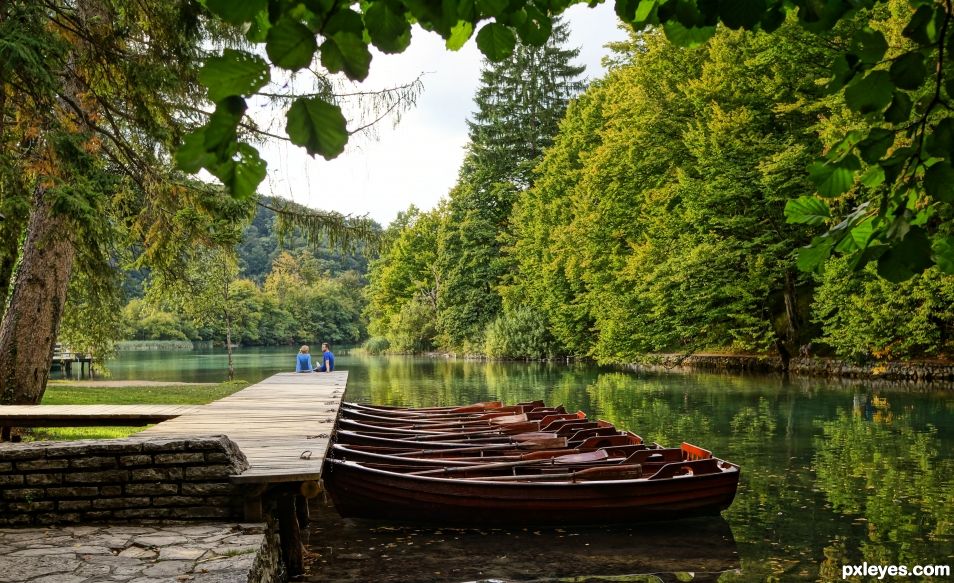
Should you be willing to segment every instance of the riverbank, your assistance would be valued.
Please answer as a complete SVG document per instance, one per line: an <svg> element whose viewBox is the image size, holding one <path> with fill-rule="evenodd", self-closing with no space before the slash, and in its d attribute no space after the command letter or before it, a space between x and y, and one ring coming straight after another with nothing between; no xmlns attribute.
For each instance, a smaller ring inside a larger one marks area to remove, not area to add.
<svg viewBox="0 0 954 583"><path fill-rule="evenodd" d="M954 383L954 362L938 360L881 361L864 364L854 363L833 358L813 357L791 358L786 371L781 358L777 356L756 354L696 353L692 354L650 354L638 362L615 365L622 368L639 372L685 372L700 371L743 372L769 374L786 372L791 375L797 376L832 379L877 380L906 383L920 383L935 382ZM422 356L435 358L513 362L522 362L526 359L491 358L481 355L462 355L438 352L426 352ZM586 359L565 357L550 360L554 362L587 362Z"/></svg>
<svg viewBox="0 0 954 583"><path fill-rule="evenodd" d="M809 377L882 380L896 382L954 382L954 363L936 360L889 361L860 364L829 358L810 357L790 359L787 374ZM625 365L630 370L657 372L671 372L679 369L739 372L776 373L785 372L782 359L776 356L758 355L711 354L700 353L691 355L669 354L650 355L642 362Z"/></svg>

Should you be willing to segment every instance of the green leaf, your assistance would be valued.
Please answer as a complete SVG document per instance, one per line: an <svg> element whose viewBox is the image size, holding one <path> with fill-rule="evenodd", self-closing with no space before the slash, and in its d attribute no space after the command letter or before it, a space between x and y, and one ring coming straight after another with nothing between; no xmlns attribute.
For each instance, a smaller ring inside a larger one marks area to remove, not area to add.
<svg viewBox="0 0 954 583"><path fill-rule="evenodd" d="M333 36L341 32L347 32L360 36L364 29L365 25L360 13L348 8L344 8L333 13L323 27L321 32L326 37Z"/></svg>
<svg viewBox="0 0 954 583"><path fill-rule="evenodd" d="M928 45L934 43L928 30L934 15L934 11L930 5L921 5L915 12L909 20L902 32L903 35L921 45Z"/></svg>
<svg viewBox="0 0 954 583"><path fill-rule="evenodd" d="M516 27L518 33L522 42L527 45L539 47L544 45L549 38L552 28L552 21L549 16L539 10L530 3L525 8L528 18Z"/></svg>
<svg viewBox="0 0 954 583"><path fill-rule="evenodd" d="M236 199L244 200L254 195L259 184L264 180L267 170L266 163L261 159L257 150L248 144L241 143L237 145L236 154L232 159L210 168L210 172L216 176Z"/></svg>
<svg viewBox="0 0 954 583"><path fill-rule="evenodd" d="M951 158L954 153L954 119L948 117L944 119L932 128L925 141L925 150L932 156L940 158Z"/></svg>
<svg viewBox="0 0 954 583"><path fill-rule="evenodd" d="M498 23L488 23L482 27L477 34L476 41L478 46L483 54L492 62L500 62L507 58L512 54L516 44L516 39L512 30L506 26Z"/></svg>
<svg viewBox="0 0 954 583"><path fill-rule="evenodd" d="M212 12L227 22L235 24L241 24L253 21L259 13L267 10L267 0L206 0L205 5Z"/></svg>
<svg viewBox="0 0 954 583"><path fill-rule="evenodd" d="M933 254L933 260L941 271L950 275L954 275L954 237L950 236L943 237L937 235L932 246Z"/></svg>
<svg viewBox="0 0 954 583"><path fill-rule="evenodd" d="M923 55L917 51L912 51L903 55L894 61L891 66L889 72L891 79L896 86L902 89L913 90L919 88L924 82L927 75L927 69Z"/></svg>
<svg viewBox="0 0 954 583"><path fill-rule="evenodd" d="M819 194L825 197L836 197L848 191L853 185L855 172L861 168L860 163L855 156L850 155L837 162L829 162L817 161L811 164L808 169L810 177L816 185Z"/></svg>
<svg viewBox="0 0 954 583"><path fill-rule="evenodd" d="M865 186L870 189L876 188L885 182L886 177L884 168L879 165L872 165L864 172L859 181Z"/></svg>
<svg viewBox="0 0 954 583"><path fill-rule="evenodd" d="M481 14L488 17L496 17L502 15L509 4L509 0L477 0L477 6Z"/></svg>
<svg viewBox="0 0 954 583"><path fill-rule="evenodd" d="M910 97L904 91L894 91L893 98L891 104L885 112L884 117L886 122L897 125L903 123L909 119L913 104Z"/></svg>
<svg viewBox="0 0 954 583"><path fill-rule="evenodd" d="M206 151L214 153L219 161L224 160L233 151L237 135L237 127L248 106L243 98L236 96L230 96L216 103L216 108L204 127L203 135L204 139L203 146Z"/></svg>
<svg viewBox="0 0 954 583"><path fill-rule="evenodd" d="M372 56L361 38L356 35L345 32L340 32L325 40L321 47L321 62L331 73L343 72L352 80L364 80L368 74Z"/></svg>
<svg viewBox="0 0 954 583"><path fill-rule="evenodd" d="M266 42L267 38L267 33L271 26L268 16L267 11L261 11L255 15L246 33L246 39L251 42L256 44Z"/></svg>
<svg viewBox="0 0 954 583"><path fill-rule="evenodd" d="M459 21L452 30L451 35L445 42L445 46L450 50L456 51L463 47L466 42L473 35L473 24L467 21Z"/></svg>
<svg viewBox="0 0 954 583"><path fill-rule="evenodd" d="M788 223L806 224L815 226L820 225L831 219L831 213L827 203L813 196L802 196L788 201L787 202L784 211Z"/></svg>
<svg viewBox="0 0 954 583"><path fill-rule="evenodd" d="M395 9L390 2L374 2L368 8L364 17L364 21L374 46L383 52L392 54L403 52L410 43L411 35L411 26L402 10Z"/></svg>
<svg viewBox="0 0 954 583"><path fill-rule="evenodd" d="M342 152L348 140L346 121L339 107L318 98L298 98L288 110L286 130L292 143L304 147L311 156L318 154L328 160L335 158Z"/></svg>
<svg viewBox="0 0 954 583"><path fill-rule="evenodd" d="M878 272L880 276L889 281L897 283L905 281L929 268L932 264L932 252L931 243L925 231L919 227L912 227L900 242L894 243L878 260Z"/></svg>
<svg viewBox="0 0 954 583"><path fill-rule="evenodd" d="M870 217L850 230L850 237L857 249L862 250L866 248L871 241L874 234L875 217Z"/></svg>
<svg viewBox="0 0 954 583"><path fill-rule="evenodd" d="M816 237L809 246L801 247L798 251L796 264L799 270L805 272L812 272L817 270L823 265L830 255L833 244L832 239L827 237Z"/></svg>
<svg viewBox="0 0 954 583"><path fill-rule="evenodd" d="M883 128L872 128L867 137L858 143L858 148L862 158L866 163L871 164L881 159L887 152L890 147L894 142L894 132Z"/></svg>
<svg viewBox="0 0 954 583"><path fill-rule="evenodd" d="M850 84L845 90L845 101L849 108L860 113L865 114L880 111L891 102L893 87L889 73L882 70L877 70L871 72L865 77Z"/></svg>
<svg viewBox="0 0 954 583"><path fill-rule="evenodd" d="M200 128L186 135L182 144L176 151L174 155L177 166L183 171L192 174L196 173L202 168L215 163L216 157L208 151L205 146L205 133L204 128Z"/></svg>
<svg viewBox="0 0 954 583"><path fill-rule="evenodd" d="M766 0L734 0L729 2L720 2L718 7L719 13L719 17L726 26L732 29L744 28L750 30L756 26L766 11Z"/></svg>
<svg viewBox="0 0 954 583"><path fill-rule="evenodd" d="M697 47L702 45L708 41L715 33L715 26L694 27L688 28L676 20L671 20L664 23L663 28L668 40L678 46L689 48Z"/></svg>
<svg viewBox="0 0 954 583"><path fill-rule="evenodd" d="M936 200L950 203L954 202L954 169L949 162L942 161L934 164L925 172L924 181L924 187L927 194Z"/></svg>
<svg viewBox="0 0 954 583"><path fill-rule="evenodd" d="M287 17L283 17L268 31L266 47L266 51L273 64L285 69L295 71L310 65L317 47L317 43L314 34L302 23Z"/></svg>
<svg viewBox="0 0 954 583"><path fill-rule="evenodd" d="M825 90L829 93L834 93L842 88L853 79L857 72L858 58L851 54L841 54L836 57L832 63L831 70L833 76L825 86Z"/></svg>
<svg viewBox="0 0 954 583"><path fill-rule="evenodd" d="M635 10L632 20L634 24L640 24L655 21L654 16L659 3L655 0L639 0L638 4Z"/></svg>
<svg viewBox="0 0 954 583"><path fill-rule="evenodd" d="M767 33L775 32L785 21L786 17L786 12L782 6L777 4L769 8L763 16L760 25L761 30Z"/></svg>
<svg viewBox="0 0 954 583"><path fill-rule="evenodd" d="M215 56L208 59L199 72L199 81L208 88L209 97L213 102L217 102L226 97L233 95L251 95L266 84L270 79L268 64L260 57L246 52L225 48L221 56Z"/></svg>
<svg viewBox="0 0 954 583"><path fill-rule="evenodd" d="M855 38L856 47L853 51L859 58L861 62L869 64L878 63L884 56L888 48L888 45L883 34L879 31L867 27L856 33Z"/></svg>

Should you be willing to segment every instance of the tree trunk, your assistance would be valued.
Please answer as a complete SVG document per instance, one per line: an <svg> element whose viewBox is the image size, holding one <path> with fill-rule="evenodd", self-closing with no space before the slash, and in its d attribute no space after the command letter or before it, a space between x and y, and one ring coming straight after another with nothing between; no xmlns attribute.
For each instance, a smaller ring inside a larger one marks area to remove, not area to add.
<svg viewBox="0 0 954 583"><path fill-rule="evenodd" d="M800 330L797 303L797 291L795 285L795 275L790 271L786 271L785 276L784 302L785 306L788 328L789 341L791 346L796 347L799 345Z"/></svg>
<svg viewBox="0 0 954 583"><path fill-rule="evenodd" d="M34 194L21 261L13 280L9 306L0 325L0 404L37 404L42 397L50 371L53 351L60 325L75 253L71 227L66 217L55 213L52 207L52 201L43 187L37 187Z"/></svg>
<svg viewBox="0 0 954 583"><path fill-rule="evenodd" d="M231 315L227 306L224 311L226 326L226 344L228 359L228 380L230 381L234 380L234 373L233 356L231 334ZM228 295L226 290L226 299Z"/></svg>

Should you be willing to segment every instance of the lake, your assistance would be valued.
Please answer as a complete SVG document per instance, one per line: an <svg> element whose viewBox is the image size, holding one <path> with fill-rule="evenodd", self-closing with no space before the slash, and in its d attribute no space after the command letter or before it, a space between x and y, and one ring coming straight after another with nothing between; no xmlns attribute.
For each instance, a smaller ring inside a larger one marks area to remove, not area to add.
<svg viewBox="0 0 954 583"><path fill-rule="evenodd" d="M686 440L742 466L739 494L721 519L603 530L579 529L493 531L415 528L340 520L324 507L310 530L313 565L309 581L456 581L497 580L544 581L739 581L842 580L842 568L851 565L907 566L954 565L954 392L928 386L909 387L878 382L845 382L771 376L715 374L643 374L583 365L504 363L406 357L373 357L339 354L336 368L350 370L346 400L408 406L445 405L495 399L511 402L540 399L607 420L640 434L645 440L672 446ZM109 365L114 379L224 381L225 355L218 352L157 353L129 352ZM295 349L238 349L235 354L236 377L252 382L294 367ZM877 577L849 576L852 581L873 580ZM942 577L903 580L952 580Z"/></svg>

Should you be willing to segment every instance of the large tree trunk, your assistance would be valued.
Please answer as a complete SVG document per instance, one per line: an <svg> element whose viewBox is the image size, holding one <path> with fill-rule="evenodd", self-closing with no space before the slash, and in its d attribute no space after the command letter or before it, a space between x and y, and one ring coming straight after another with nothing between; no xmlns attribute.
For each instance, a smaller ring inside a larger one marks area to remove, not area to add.
<svg viewBox="0 0 954 583"><path fill-rule="evenodd" d="M54 212L51 199L44 188L36 187L20 264L14 277L8 310L0 324L0 404L37 404L42 397L50 371L53 350L62 316L75 253L72 231L67 218Z"/></svg>

